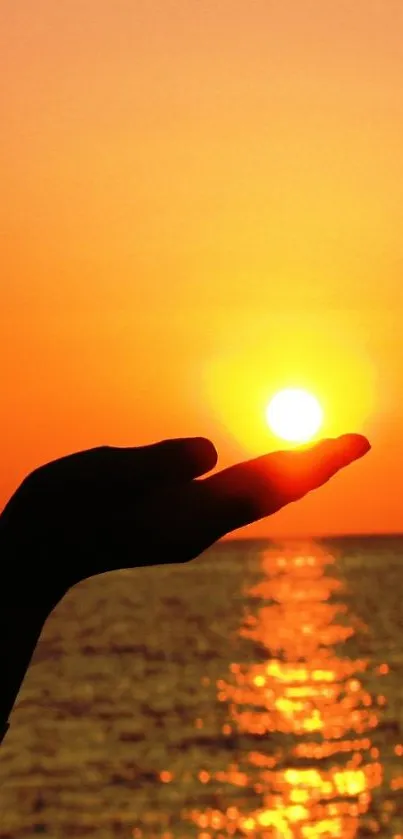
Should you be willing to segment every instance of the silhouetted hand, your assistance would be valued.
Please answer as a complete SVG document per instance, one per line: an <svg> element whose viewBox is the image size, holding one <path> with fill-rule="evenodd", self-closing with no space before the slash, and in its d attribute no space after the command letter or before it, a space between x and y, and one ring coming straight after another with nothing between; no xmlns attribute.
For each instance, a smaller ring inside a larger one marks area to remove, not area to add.
<svg viewBox="0 0 403 839"><path fill-rule="evenodd" d="M217 458L213 444L204 438L168 440L154 445L137 448L101 447L68 456L40 467L27 477L11 499L0 517L0 552L2 589L12 601L43 603L49 612L71 586L92 575L120 568L188 561L194 558L225 534L273 513L323 484L340 469L364 454L370 447L366 439L358 435L346 435L340 438L324 440L307 449L277 452L236 465L201 480L196 480L214 468Z"/></svg>

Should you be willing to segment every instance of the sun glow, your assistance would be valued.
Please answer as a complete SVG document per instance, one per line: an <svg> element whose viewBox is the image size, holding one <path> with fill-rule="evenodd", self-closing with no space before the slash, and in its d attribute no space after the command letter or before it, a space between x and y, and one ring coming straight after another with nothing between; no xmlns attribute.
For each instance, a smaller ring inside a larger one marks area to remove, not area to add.
<svg viewBox="0 0 403 839"><path fill-rule="evenodd" d="M288 388L277 393L271 400L266 409L266 420L271 430L279 437L292 443L305 443L312 439L320 428L323 422L323 411L316 397L303 389L295 388Z"/></svg>

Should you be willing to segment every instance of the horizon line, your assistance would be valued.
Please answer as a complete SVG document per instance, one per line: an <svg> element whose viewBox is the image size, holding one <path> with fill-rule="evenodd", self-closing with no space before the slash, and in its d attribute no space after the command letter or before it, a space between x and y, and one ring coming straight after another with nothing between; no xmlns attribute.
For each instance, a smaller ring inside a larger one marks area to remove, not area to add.
<svg viewBox="0 0 403 839"><path fill-rule="evenodd" d="M264 542L313 540L361 539L390 538L403 538L403 531L379 531L367 532L362 532L339 533L319 534L297 534L289 535L283 534L263 536L238 537L234 536L225 536L218 542Z"/></svg>

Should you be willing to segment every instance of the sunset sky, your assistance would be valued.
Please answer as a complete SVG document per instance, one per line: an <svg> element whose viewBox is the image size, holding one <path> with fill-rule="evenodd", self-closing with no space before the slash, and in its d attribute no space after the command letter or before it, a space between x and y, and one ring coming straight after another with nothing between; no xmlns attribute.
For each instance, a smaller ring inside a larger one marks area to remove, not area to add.
<svg viewBox="0 0 403 839"><path fill-rule="evenodd" d="M0 14L1 93L0 97L1 237L0 310L0 510L26 474L40 464L73 451L104 444L137 445L172 436L209 435L219 451L221 466L283 446L265 426L264 409L275 391L291 384L310 388L321 400L326 416L324 436L352 431L367 434L373 446L370 454L303 501L236 535L244 536L403 531L403 6L401 0L120 0L2 0Z"/></svg>

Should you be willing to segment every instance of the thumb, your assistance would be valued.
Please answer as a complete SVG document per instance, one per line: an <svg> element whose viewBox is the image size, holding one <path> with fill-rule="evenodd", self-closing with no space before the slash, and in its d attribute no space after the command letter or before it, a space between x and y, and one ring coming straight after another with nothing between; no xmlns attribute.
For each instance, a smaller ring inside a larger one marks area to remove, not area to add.
<svg viewBox="0 0 403 839"><path fill-rule="evenodd" d="M239 464L215 474L199 483L203 488L202 498L203 512L199 517L207 529L211 527L211 535L216 534L210 543L233 530L251 523L274 513L287 504L302 497L310 491L323 485L342 468L364 455L370 448L368 441L360 435L350 434L334 439L325 439L311 447L299 450L281 451Z"/></svg>
<svg viewBox="0 0 403 839"><path fill-rule="evenodd" d="M152 565L156 562L181 562L193 559L226 534L274 513L287 504L298 499L326 482L342 468L363 455L370 449L368 441L360 435L346 435L336 439L326 439L309 448L297 450L276 452L235 465L204 479L180 485L176 491L169 489L169 495L155 498L152 508L146 503L143 510L137 509L136 531L138 539L147 546L148 556Z"/></svg>

